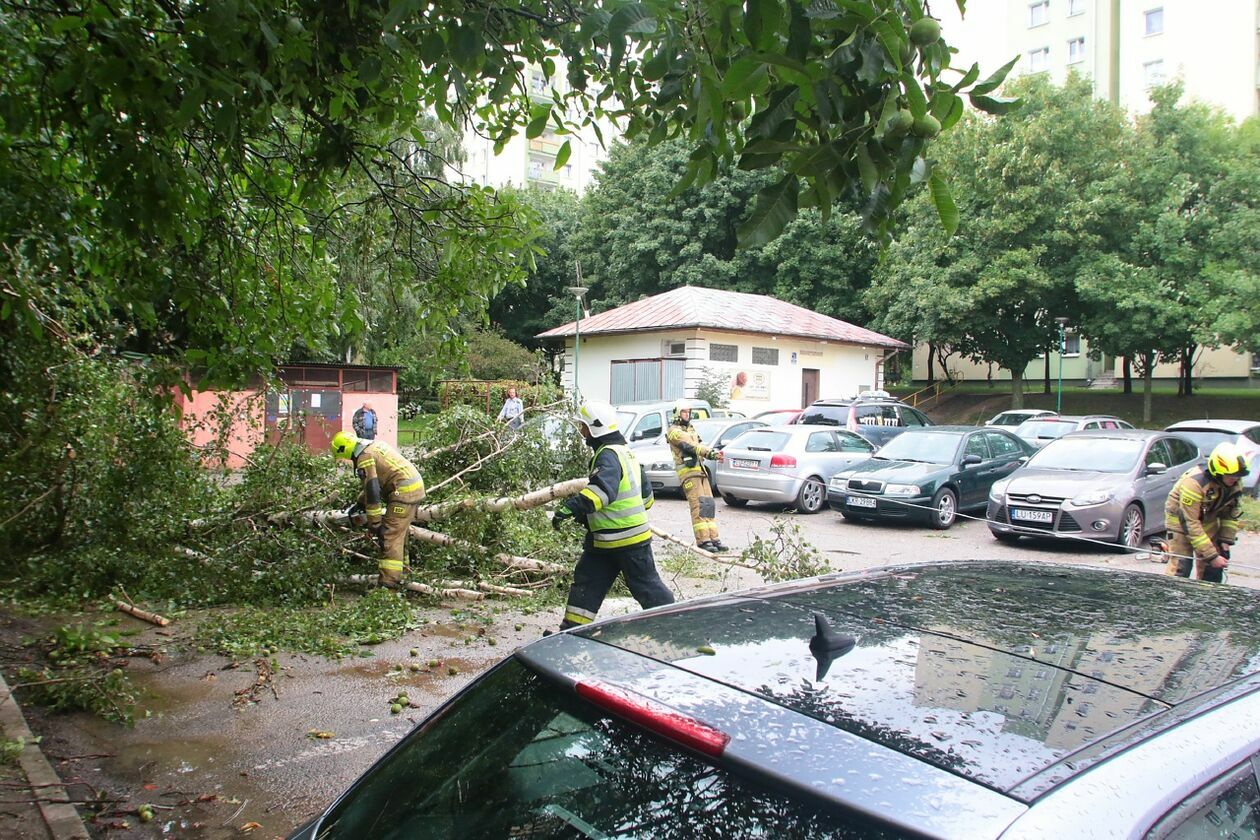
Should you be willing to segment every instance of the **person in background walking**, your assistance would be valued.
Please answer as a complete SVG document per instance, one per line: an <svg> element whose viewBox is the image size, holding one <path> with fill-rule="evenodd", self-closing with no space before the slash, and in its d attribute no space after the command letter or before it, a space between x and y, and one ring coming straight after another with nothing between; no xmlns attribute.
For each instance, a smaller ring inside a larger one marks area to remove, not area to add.
<svg viewBox="0 0 1260 840"><path fill-rule="evenodd" d="M620 573L633 596L644 609L675 602L673 594L659 576L652 552L652 536L646 513L654 501L650 482L618 429L616 413L609 404L598 402L586 402L579 408L578 419L583 437L594 452L591 460L588 484L579 493L564 500L554 513L553 526L558 529L565 520L574 519L587 528L581 556L575 569L560 630L589 623L594 620L608 592Z"/></svg>
<svg viewBox="0 0 1260 840"><path fill-rule="evenodd" d="M352 418L352 426L357 437L367 440L374 440L377 434L378 428L377 415L369 403L365 402L354 414Z"/></svg>
<svg viewBox="0 0 1260 840"><path fill-rule="evenodd" d="M510 387L503 405L497 419L500 422L506 422L509 428L515 430L520 429L524 421L524 409L522 400L518 398L516 388Z"/></svg>
<svg viewBox="0 0 1260 840"><path fill-rule="evenodd" d="M1241 515L1242 478L1248 474L1249 468L1244 454L1231 442L1222 442L1213 449L1205 467L1196 467L1182 474L1170 492L1165 508L1168 549L1171 555L1166 570L1166 574L1184 577L1193 577L1210 582L1223 582Z"/></svg>

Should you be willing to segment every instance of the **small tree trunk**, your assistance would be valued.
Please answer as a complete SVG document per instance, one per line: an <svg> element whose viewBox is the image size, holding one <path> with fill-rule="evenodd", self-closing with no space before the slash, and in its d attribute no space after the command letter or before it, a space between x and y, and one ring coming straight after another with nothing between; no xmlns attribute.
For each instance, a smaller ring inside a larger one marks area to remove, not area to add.
<svg viewBox="0 0 1260 840"><path fill-rule="evenodd" d="M1013 368L1011 372L1012 384L1012 398L1011 405L1012 409L1020 409L1024 407L1023 380L1023 370Z"/></svg>
<svg viewBox="0 0 1260 840"><path fill-rule="evenodd" d="M1127 355L1123 357L1123 394L1132 394L1132 365L1130 357ZM1149 417L1145 419L1149 420Z"/></svg>
<svg viewBox="0 0 1260 840"><path fill-rule="evenodd" d="M934 367L934 360L936 349L934 343L929 342L928 346L927 361L927 384L933 384L935 380Z"/></svg>
<svg viewBox="0 0 1260 840"><path fill-rule="evenodd" d="M1148 426L1152 418L1152 390L1153 382L1154 352L1147 352L1144 356L1144 368L1143 413L1142 417L1144 426ZM1126 356L1126 382L1128 370L1128 360Z"/></svg>
<svg viewBox="0 0 1260 840"><path fill-rule="evenodd" d="M1047 395L1052 394L1050 352L1048 348L1044 354L1044 388L1043 393Z"/></svg>

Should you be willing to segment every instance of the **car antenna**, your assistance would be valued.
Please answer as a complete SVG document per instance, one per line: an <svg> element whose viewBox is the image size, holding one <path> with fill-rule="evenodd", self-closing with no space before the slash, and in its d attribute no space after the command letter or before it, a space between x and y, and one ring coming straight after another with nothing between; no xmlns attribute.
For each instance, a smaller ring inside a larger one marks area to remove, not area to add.
<svg viewBox="0 0 1260 840"><path fill-rule="evenodd" d="M822 681L834 660L846 654L855 646L856 640L853 636L835 632L822 614L815 612L814 617L816 631L809 643L809 649L817 661L816 677L814 681Z"/></svg>

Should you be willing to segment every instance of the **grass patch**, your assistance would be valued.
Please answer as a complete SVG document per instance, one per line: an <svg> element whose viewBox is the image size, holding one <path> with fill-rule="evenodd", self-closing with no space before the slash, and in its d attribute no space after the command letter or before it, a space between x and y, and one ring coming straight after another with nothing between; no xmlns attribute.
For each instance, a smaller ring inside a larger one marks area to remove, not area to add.
<svg viewBox="0 0 1260 840"><path fill-rule="evenodd" d="M1242 516L1240 522L1240 529L1253 532L1260 532L1260 500L1249 496L1245 496L1242 501Z"/></svg>
<svg viewBox="0 0 1260 840"><path fill-rule="evenodd" d="M1189 398L1177 397L1175 391L1157 392L1152 395L1152 421L1142 423L1143 395L1139 392L1127 395L1117 391L1097 391L1080 388L1064 388L1062 402L1062 414L1105 414L1117 416L1139 427L1162 428L1178 421L1205 417L1260 420L1260 390L1228 389L1201 392ZM945 390L940 400L923 403L920 407L935 423L975 425L1010 407L1011 394L1008 386L986 387L981 383ZM1058 402L1058 393L1045 394L1035 385L1037 392L1024 394L1024 407L1055 410Z"/></svg>

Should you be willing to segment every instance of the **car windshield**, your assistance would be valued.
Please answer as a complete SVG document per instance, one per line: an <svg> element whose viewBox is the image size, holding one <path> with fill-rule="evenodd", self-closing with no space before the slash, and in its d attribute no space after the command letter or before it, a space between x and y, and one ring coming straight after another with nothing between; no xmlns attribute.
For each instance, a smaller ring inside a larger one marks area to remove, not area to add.
<svg viewBox="0 0 1260 840"><path fill-rule="evenodd" d="M716 767L603 714L568 691L558 689L516 661L508 660L383 759L337 804L320 825L316 838L452 838L527 837L582 838L691 838L696 836L890 838L898 835L846 814L765 788Z"/></svg>
<svg viewBox="0 0 1260 840"><path fill-rule="evenodd" d="M1179 428L1172 430L1175 434L1187 438L1195 443L1203 453L1208 453L1219 443L1228 441L1232 442L1236 440L1237 435L1233 433L1213 430Z"/></svg>
<svg viewBox="0 0 1260 840"><path fill-rule="evenodd" d="M954 461L962 435L958 433L916 432L912 430L895 437L873 457L882 460L896 460L937 464L948 464Z"/></svg>
<svg viewBox="0 0 1260 840"><path fill-rule="evenodd" d="M715 439L723 427L729 423L725 420L704 420L692 422L692 425L702 441L711 441Z"/></svg>
<svg viewBox="0 0 1260 840"><path fill-rule="evenodd" d="M1144 449L1144 441L1135 439L1071 437L1057 440L1047 445L1036 453L1028 462L1028 468L1117 473L1126 473L1134 468Z"/></svg>
<svg viewBox="0 0 1260 840"><path fill-rule="evenodd" d="M629 430L630 426L636 417L637 416L634 412L624 411L616 411L619 430Z"/></svg>
<svg viewBox="0 0 1260 840"><path fill-rule="evenodd" d="M1021 413L1011 413L1009 412L1000 414L992 420L992 425L1005 426L1017 426L1028 419L1028 415Z"/></svg>
<svg viewBox="0 0 1260 840"><path fill-rule="evenodd" d="M789 439L788 433L757 430L752 430L740 436L737 440L739 449L757 451L778 452L784 449Z"/></svg>
<svg viewBox="0 0 1260 840"><path fill-rule="evenodd" d="M1026 439L1051 438L1058 438L1076 430L1076 426L1073 422L1061 421L1027 421L1019 427L1017 434Z"/></svg>

